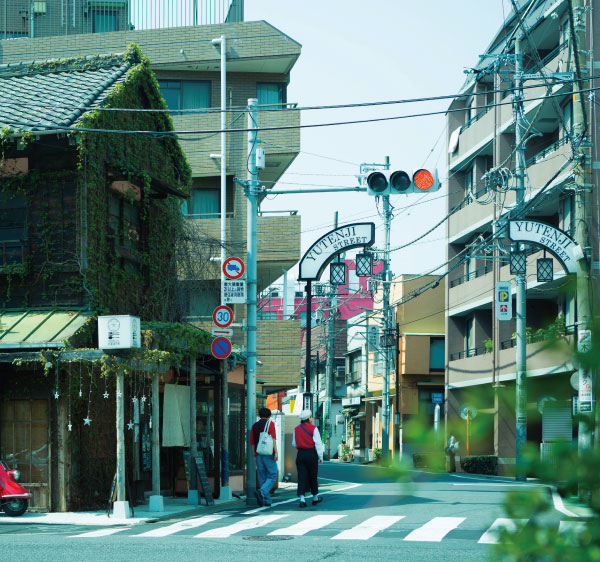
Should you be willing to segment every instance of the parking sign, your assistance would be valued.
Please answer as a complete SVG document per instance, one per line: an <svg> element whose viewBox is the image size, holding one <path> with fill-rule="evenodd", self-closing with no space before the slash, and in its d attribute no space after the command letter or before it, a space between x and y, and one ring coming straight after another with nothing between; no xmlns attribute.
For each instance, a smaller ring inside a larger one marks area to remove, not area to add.
<svg viewBox="0 0 600 562"><path fill-rule="evenodd" d="M506 321L512 319L512 303L511 282L498 282L496 288L496 293L495 297L496 305L496 316L499 321Z"/></svg>

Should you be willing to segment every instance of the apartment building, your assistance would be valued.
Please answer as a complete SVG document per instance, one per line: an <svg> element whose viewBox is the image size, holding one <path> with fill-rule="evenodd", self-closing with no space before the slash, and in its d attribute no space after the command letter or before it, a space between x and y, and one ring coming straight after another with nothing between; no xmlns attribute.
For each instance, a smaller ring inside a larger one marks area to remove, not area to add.
<svg viewBox="0 0 600 562"><path fill-rule="evenodd" d="M234 178L247 179L247 133L243 130L247 125L246 107L248 98L258 98L259 108L258 124L260 128L284 126L293 128L267 130L259 135L265 154L265 168L259 171L259 181L267 187L273 186L298 154L300 145L299 112L288 110L296 106L287 100L287 87L292 69L300 54L301 45L264 21L244 22L239 2L220 0L201 3L194 14L186 13L182 2L180 18L157 11L158 3L148 0L144 10L125 0L114 2L39 0L8 0L0 12L0 63L87 56L99 53L124 52L128 43L136 43L150 60L168 108L181 113L172 113L174 130L195 132L178 137L192 169L193 182L191 195L183 209L194 233L190 248L190 259L197 265L180 271L189 313L187 321L210 330L212 310L220 303L220 143L220 135L212 132L220 130L220 49L212 40L222 36L226 37L227 107L227 173L227 254L246 258L247 203L243 188ZM266 288L297 262L300 256L300 217L295 213L259 212L257 231L258 259L258 291ZM277 360L281 346L300 349L300 321L294 317L276 321L259 320L257 341L259 365L256 373L266 392L297 386L300 374L300 358L287 357L285 362ZM245 305L234 305L234 344L241 351L245 343L245 334L240 327L245 319ZM206 21L219 22L208 25L198 25ZM28 12L33 7L33 18Z"/></svg>
<svg viewBox="0 0 600 562"><path fill-rule="evenodd" d="M519 12L510 14L479 58L447 112L448 148L448 192L447 253L449 273L446 295L446 388L448 432L456 433L466 455L466 411L475 412L471 417L470 454L497 454L501 471L510 472L515 465L515 432L516 320L497 320L493 298L499 282L510 282L514 298L516 281L510 266L511 251L519 249L508 238L507 219L524 218L545 223L573 237L575 233L574 156L580 141L574 134L574 103L584 103L591 124L597 109L590 99L573 102L572 83L578 72L573 59L572 16L578 29L586 26L588 46L579 45L579 49L590 49L591 27L597 23L598 15L586 9L570 13L568 1L548 2L534 0L518 3ZM573 432L571 413L576 392L569 381L574 369L571 358L577 316L575 295L567 274L555 256L538 245L528 244L520 248L526 254L526 303L527 439L535 443L550 443L557 438L570 438ZM517 138L525 139L525 205L517 206ZM520 52L524 83L523 110L518 116L514 114L515 49ZM598 272L597 217L589 225L590 247L585 249L594 278ZM537 275L538 258L552 258L553 278ZM596 217L597 201L597 171L592 172L590 217ZM584 140L596 154L596 132L591 126ZM557 420L558 425L542 424L544 418ZM591 67L580 69L585 77L591 72ZM558 434L548 429L559 426Z"/></svg>

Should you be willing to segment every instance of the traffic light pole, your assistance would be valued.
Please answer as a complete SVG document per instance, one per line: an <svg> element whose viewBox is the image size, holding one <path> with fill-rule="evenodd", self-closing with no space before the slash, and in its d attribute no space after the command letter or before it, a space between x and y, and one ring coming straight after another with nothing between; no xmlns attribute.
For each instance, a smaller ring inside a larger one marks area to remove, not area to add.
<svg viewBox="0 0 600 562"><path fill-rule="evenodd" d="M385 460L389 459L389 437L390 419L389 396L390 366L390 347L388 347L387 336L392 328L390 304L390 268L389 264L390 244L391 210L390 206L389 195L384 195L383 200L385 233L384 252L383 289L384 334L385 347L384 348L384 362L385 366L384 370L382 396L382 458Z"/></svg>
<svg viewBox="0 0 600 562"><path fill-rule="evenodd" d="M247 200L247 333L246 393L247 397L246 414L246 428L247 432L246 449L247 478L246 487L246 504L251 506L256 505L256 466L254 460L254 451L250 441L250 430L256 419L256 359L257 281L257 238L256 234L257 220L257 189L258 185L256 163L257 127L257 99L253 98L248 100L248 135L247 139L248 155L248 166L247 182L245 192Z"/></svg>

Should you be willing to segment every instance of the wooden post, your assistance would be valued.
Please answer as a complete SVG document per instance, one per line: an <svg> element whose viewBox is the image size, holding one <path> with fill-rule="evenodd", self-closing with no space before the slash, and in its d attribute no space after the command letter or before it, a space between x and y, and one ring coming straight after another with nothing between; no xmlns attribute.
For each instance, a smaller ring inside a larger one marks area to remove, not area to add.
<svg viewBox="0 0 600 562"><path fill-rule="evenodd" d="M196 375L196 357L191 355L190 360L189 372L190 380L190 446L191 462L194 463L193 459L197 456L198 452L197 447L197 435L196 400L196 390L197 386ZM197 472L193 466L190 470L190 483L191 491L195 491L197 496L198 485L197 482Z"/></svg>
<svg viewBox="0 0 600 562"><path fill-rule="evenodd" d="M116 489L117 493L116 498L117 501L126 501L125 451L124 418L124 376L122 372L118 372L116 376L116 429L117 451L117 476Z"/></svg>
<svg viewBox="0 0 600 562"><path fill-rule="evenodd" d="M152 485L153 495L160 496L160 458L159 415L160 410L159 401L159 373L155 371L152 375Z"/></svg>
<svg viewBox="0 0 600 562"><path fill-rule="evenodd" d="M70 458L70 444L68 426L68 418L66 402L63 400L58 402L57 408L58 418L58 445L57 449L58 461L58 512L65 512L69 510L70 490L69 486L70 480L70 471L71 467Z"/></svg>

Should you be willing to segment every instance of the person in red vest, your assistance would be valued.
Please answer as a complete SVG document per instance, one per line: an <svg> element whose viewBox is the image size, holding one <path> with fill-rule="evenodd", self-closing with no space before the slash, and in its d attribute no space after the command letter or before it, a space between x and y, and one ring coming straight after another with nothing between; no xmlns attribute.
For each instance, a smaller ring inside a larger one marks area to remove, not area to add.
<svg viewBox="0 0 600 562"><path fill-rule="evenodd" d="M322 497L318 496L318 464L323 462L323 455L324 449L318 428L312 424L313 419L311 410L303 410L299 416L301 422L294 430L292 445L298 450L296 462L298 474L298 487L297 494L300 500L299 507L303 508L307 506L305 495L309 490L312 494L312 505L316 505L322 501Z"/></svg>

